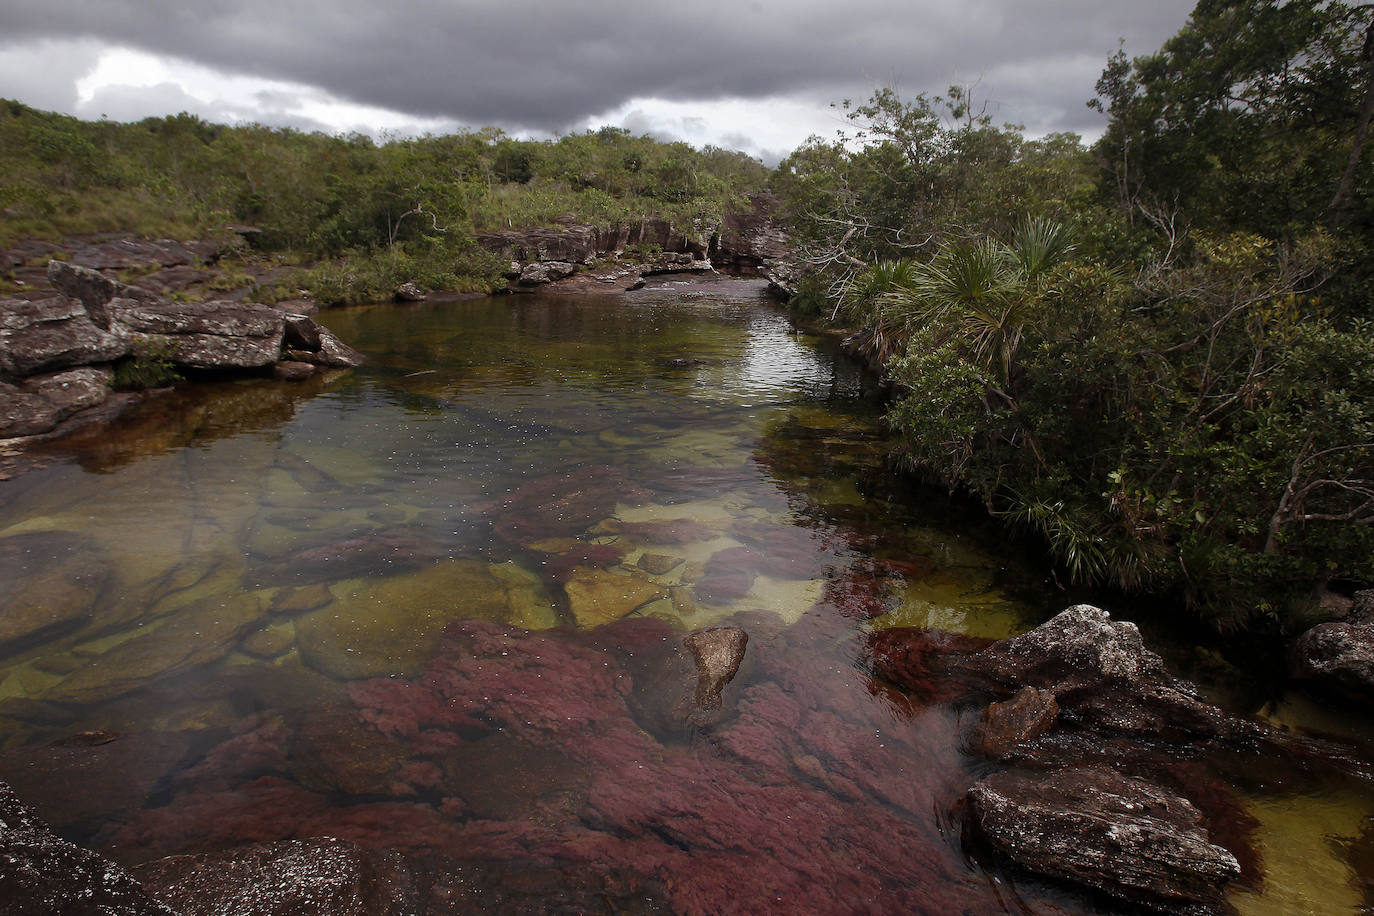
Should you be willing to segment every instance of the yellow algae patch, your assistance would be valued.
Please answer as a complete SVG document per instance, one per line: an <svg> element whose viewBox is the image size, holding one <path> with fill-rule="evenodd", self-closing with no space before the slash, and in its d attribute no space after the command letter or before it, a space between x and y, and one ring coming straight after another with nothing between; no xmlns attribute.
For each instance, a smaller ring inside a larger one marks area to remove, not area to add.
<svg viewBox="0 0 1374 916"><path fill-rule="evenodd" d="M432 655L444 627L453 620L475 618L515 623L512 617L528 620L533 617L534 587L527 582L513 584L484 562L452 558L418 571L381 579L352 579L331 586L337 599L330 605L297 618L297 647L304 661L317 671L345 679L416 673Z"/></svg>
<svg viewBox="0 0 1374 916"><path fill-rule="evenodd" d="M1334 792L1317 795L1249 799L1248 809L1261 823L1258 836L1266 876L1259 893L1244 890L1232 894L1229 899L1242 916L1354 916L1363 912L1364 899L1355 885L1356 874L1339 851L1339 840L1355 836L1374 807L1374 798L1350 792Z"/></svg>
<svg viewBox="0 0 1374 916"><path fill-rule="evenodd" d="M574 569L565 585L571 610L579 626L590 627L620 619L652 601L667 597L669 593L667 588L646 578L637 575L579 566Z"/></svg>
<svg viewBox="0 0 1374 916"><path fill-rule="evenodd" d="M945 630L970 636L997 639L1018 635L1027 629L1020 614L1011 605L993 602L985 605L973 603L946 604L910 599L893 611L867 621L867 627L874 630L896 627L919 627Z"/></svg>

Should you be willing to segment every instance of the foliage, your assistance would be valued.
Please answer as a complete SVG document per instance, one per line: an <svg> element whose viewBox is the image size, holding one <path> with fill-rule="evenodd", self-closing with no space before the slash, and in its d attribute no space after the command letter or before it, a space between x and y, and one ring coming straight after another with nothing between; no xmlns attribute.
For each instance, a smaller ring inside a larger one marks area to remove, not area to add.
<svg viewBox="0 0 1374 916"><path fill-rule="evenodd" d="M148 335L134 343L132 354L115 364L113 377L110 384L115 390L140 390L163 387L178 381L181 377L176 368L175 360L177 349L176 341L167 337L156 335Z"/></svg>
<svg viewBox="0 0 1374 916"><path fill-rule="evenodd" d="M661 216L689 228L695 220L714 220L766 183L768 169L741 153L663 142L611 128L544 141L516 140L495 129L378 143L364 135L334 136L253 125L225 128L186 114L134 123L90 122L35 110L16 102L0 102L0 245L19 239L117 231L186 238L200 237L228 224L252 224L262 230L254 244L261 250L321 260L354 262L342 273L320 268L326 298L349 302L369 290L386 290L396 264L409 265L422 285L488 288L494 266L473 250L473 235L484 229L548 225L571 214L593 223Z"/></svg>
<svg viewBox="0 0 1374 916"><path fill-rule="evenodd" d="M975 113L970 92L954 86L943 99L923 95L905 101L889 89L878 90L866 104L842 103L854 130L831 141L813 138L781 163L772 181L808 263L834 278L832 293L836 294L874 261L924 257L948 240L1010 231L1018 214L1064 217L1092 197L1091 161L1075 135L1055 134L1036 140L1025 139L1015 126L994 127L986 116Z"/></svg>
<svg viewBox="0 0 1374 916"><path fill-rule="evenodd" d="M1182 597L1219 628L1284 626L1327 581L1374 583L1374 219L1369 128L1374 116L1374 11L1338 0L1201 0L1180 32L1153 55L1110 58L1093 105L1109 117L1108 129L1089 155L1069 136L1027 141L1012 127L993 128L964 89L906 100L884 89L862 105L843 104L856 129L829 142L814 138L785 161L774 180L835 319L860 326L871 357L883 362L897 392L888 414L902 460L929 477L979 496L996 516L1044 541L1069 580Z"/></svg>

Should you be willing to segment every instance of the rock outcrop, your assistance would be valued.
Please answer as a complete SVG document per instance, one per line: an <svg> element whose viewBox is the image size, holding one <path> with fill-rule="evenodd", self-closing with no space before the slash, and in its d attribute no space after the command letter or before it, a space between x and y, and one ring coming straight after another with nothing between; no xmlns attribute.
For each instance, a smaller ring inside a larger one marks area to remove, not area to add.
<svg viewBox="0 0 1374 916"><path fill-rule="evenodd" d="M1001 853L1031 871L1077 882L1123 899L1175 912L1211 912L1220 908L1226 884L1240 875L1239 863L1230 852L1210 842L1200 814L1190 802L1145 781L1102 768L1075 768L1034 774L1011 771L995 774L977 783L968 794L973 821L980 836Z"/></svg>
<svg viewBox="0 0 1374 916"><path fill-rule="evenodd" d="M48 434L69 418L106 402L116 362L130 358L153 359L191 370L264 370L282 361L340 368L359 366L362 357L308 317L260 305L222 301L183 303L164 300L144 290L117 281L93 269L52 260L46 275L57 294L41 299L0 299L0 438ZM281 377L298 378L306 373L290 367Z"/></svg>
<svg viewBox="0 0 1374 916"><path fill-rule="evenodd" d="M789 249L787 234L774 222L778 202L768 194L754 196L749 212L727 214L719 226L697 225L686 232L666 220L653 218L601 226L564 221L559 226L483 233L476 236L479 246L512 262L506 272L512 291L525 291L550 283L565 283L578 290L642 288L646 277L682 273L704 274L719 271L735 275L790 276L785 266Z"/></svg>
<svg viewBox="0 0 1374 916"><path fill-rule="evenodd" d="M877 675L925 702L989 702L971 730L966 744L977 753L1025 768L998 773L978 783L968 793L970 839L1032 871L1079 884L1165 912L1207 913L1217 911L1227 884L1242 873L1238 857L1255 862L1249 823L1229 790L1214 781L1187 775L1211 752L1272 755L1277 761L1322 751L1202 701L1193 685L1170 675L1162 659L1146 647L1137 627L1089 604L1071 607L1025 634L989 643L922 630L889 630L870 637L870 662Z"/></svg>
<svg viewBox="0 0 1374 916"><path fill-rule="evenodd" d="M1295 678L1308 681L1317 687L1367 701L1374 699L1374 589L1356 593L1353 606L1344 620L1317 625L1304 633L1295 641L1292 652L1292 665Z"/></svg>

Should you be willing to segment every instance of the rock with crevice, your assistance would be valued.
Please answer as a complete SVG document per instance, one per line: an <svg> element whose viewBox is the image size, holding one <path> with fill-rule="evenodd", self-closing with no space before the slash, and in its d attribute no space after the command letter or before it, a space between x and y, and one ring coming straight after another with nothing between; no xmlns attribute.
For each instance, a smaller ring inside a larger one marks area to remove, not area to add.
<svg viewBox="0 0 1374 916"><path fill-rule="evenodd" d="M0 373L12 376L25 376L51 370L113 361L129 353L130 342L120 333L100 328L91 318L81 300L65 296L31 300L0 299Z"/></svg>
<svg viewBox="0 0 1374 916"><path fill-rule="evenodd" d="M1199 812L1189 801L1142 779L1124 776L1110 769L1085 767L1043 773L1001 772L978 782L968 793L973 830L993 849L1030 871L1077 883L1128 901L1169 912L1197 914L1221 912L1226 885L1241 875L1236 856L1211 842Z"/></svg>
<svg viewBox="0 0 1374 916"><path fill-rule="evenodd" d="M282 312L266 306L220 301L185 303L116 298L109 303L117 323L130 340L161 342L168 348L168 358L179 365L195 368L254 368L271 364L281 357L284 328Z"/></svg>

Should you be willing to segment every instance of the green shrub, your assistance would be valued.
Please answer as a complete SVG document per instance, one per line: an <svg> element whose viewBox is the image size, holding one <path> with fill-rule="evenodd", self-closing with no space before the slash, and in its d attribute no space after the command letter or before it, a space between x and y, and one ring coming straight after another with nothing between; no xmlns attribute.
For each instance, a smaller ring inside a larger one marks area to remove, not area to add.
<svg viewBox="0 0 1374 916"><path fill-rule="evenodd" d="M181 378L176 368L177 341L158 335L149 335L134 345L133 354L115 364L111 387L117 390L141 390L167 386Z"/></svg>

